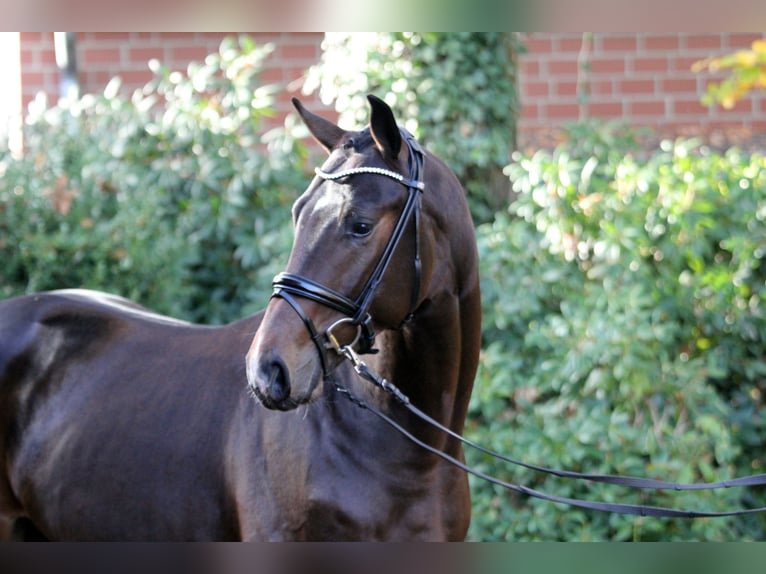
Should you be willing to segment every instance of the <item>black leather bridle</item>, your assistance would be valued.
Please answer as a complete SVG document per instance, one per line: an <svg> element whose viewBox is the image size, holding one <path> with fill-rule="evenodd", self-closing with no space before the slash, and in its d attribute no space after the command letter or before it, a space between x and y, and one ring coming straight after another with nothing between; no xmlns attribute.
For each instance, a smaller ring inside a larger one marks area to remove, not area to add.
<svg viewBox="0 0 766 574"><path fill-rule="evenodd" d="M318 351L325 379L329 374L329 367L326 355L328 348L338 350L340 346L333 332L341 324L348 323L357 328L357 334L351 346L358 345L356 350L359 354L374 353L375 332L369 310L374 295L383 278L410 220L414 218L415 234L414 284L408 317L412 316L419 301L421 277L420 238L420 223L421 195L425 187L420 179L425 159L424 152L413 136L405 130L400 128L401 135L408 148L409 177L391 170L369 166L356 167L329 174L319 168L315 168L316 175L322 179L331 181L359 174L376 174L393 179L407 188L408 194L405 204L381 256L359 294L353 299L313 280L299 275L285 272L274 277L272 298L276 297L285 300L297 313L307 328ZM312 300L341 313L343 317L328 327L323 333L318 330L310 316L304 311L295 296Z"/></svg>

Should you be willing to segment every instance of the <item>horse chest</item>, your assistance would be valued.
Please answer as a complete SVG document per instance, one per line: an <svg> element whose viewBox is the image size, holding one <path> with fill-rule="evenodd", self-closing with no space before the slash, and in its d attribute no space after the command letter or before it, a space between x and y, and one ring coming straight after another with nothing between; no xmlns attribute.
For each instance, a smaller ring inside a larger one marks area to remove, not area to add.
<svg viewBox="0 0 766 574"><path fill-rule="evenodd" d="M327 434L320 432L308 419L298 423L293 416L278 415L269 418L276 428L262 431L263 446L274 443L274 437L279 436L281 445L290 447L277 450L266 448L255 449L260 455L243 469L247 475L248 488L241 491L241 501L247 509L242 517L242 538L256 540L439 540L450 537L444 533L443 511L450 503L439 486L437 474L405 467L394 448L385 453L379 449L367 450L362 447L370 441L360 440L361 436L349 436L328 424L319 424ZM297 436L299 430L314 430L314 434ZM292 424L282 423L286 419L292 419Z"/></svg>
<svg viewBox="0 0 766 574"><path fill-rule="evenodd" d="M310 488L307 503L306 521L302 533L303 538L311 540L401 540L442 539L441 522L438 518L443 501L439 500L434 491L400 478L383 477L353 469L321 477Z"/></svg>

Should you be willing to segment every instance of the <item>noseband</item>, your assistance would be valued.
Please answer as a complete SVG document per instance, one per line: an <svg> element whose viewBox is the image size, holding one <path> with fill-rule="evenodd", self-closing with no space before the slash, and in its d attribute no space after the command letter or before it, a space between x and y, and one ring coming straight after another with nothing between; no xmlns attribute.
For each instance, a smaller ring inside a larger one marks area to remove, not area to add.
<svg viewBox="0 0 766 574"><path fill-rule="evenodd" d="M367 166L357 167L330 174L316 167L315 172L319 178L331 181L359 174L370 174L379 175L393 179L407 188L408 194L404 207L380 258L359 294L353 299L306 277L286 272L278 274L273 281L273 296L285 300L297 313L309 331L311 338L318 350L324 376L329 374L326 353L329 348L339 351L341 347L332 331L346 322L357 328L357 334L351 345L358 344L357 352L361 354L378 352L374 349L375 335L369 310L374 295L388 267L411 218L415 220L415 235L414 284L408 318L412 316L419 301L421 277L420 240L420 223L421 195L425 186L420 179L424 161L424 152L412 135L400 128L401 135L408 148L409 156L409 178L389 169ZM323 334L318 331L309 315L305 312L294 295L314 301L341 313L344 317L330 325Z"/></svg>

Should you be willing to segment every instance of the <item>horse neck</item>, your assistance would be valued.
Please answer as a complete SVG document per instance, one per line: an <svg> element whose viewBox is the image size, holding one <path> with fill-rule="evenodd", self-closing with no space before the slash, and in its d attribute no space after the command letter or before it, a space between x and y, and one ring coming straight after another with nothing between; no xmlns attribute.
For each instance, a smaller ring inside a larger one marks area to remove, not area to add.
<svg viewBox="0 0 766 574"><path fill-rule="evenodd" d="M399 329L379 333L377 343L381 353L363 357L373 370L399 388L421 410L455 432L462 433L479 357L481 332L481 308L478 269L478 255L473 237L474 231L462 188L447 167L435 157L429 156L426 167L430 174L428 189L439 190L439 197L425 197L423 217L433 231L428 240L423 242L424 253L430 253L431 269L425 278L424 298L411 319ZM459 453L458 442L447 440L443 433L418 420L391 396L356 377L349 368L351 386L362 399L400 422L422 439L453 454Z"/></svg>

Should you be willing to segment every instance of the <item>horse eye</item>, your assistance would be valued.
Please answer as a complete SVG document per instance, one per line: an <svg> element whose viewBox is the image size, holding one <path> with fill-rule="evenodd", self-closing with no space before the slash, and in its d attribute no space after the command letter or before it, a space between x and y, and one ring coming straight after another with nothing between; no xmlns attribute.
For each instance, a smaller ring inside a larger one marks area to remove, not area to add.
<svg viewBox="0 0 766 574"><path fill-rule="evenodd" d="M360 237L364 237L368 235L372 232L373 226L372 224L367 222L361 221L355 221L351 226L351 232L353 236Z"/></svg>

